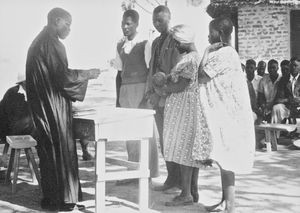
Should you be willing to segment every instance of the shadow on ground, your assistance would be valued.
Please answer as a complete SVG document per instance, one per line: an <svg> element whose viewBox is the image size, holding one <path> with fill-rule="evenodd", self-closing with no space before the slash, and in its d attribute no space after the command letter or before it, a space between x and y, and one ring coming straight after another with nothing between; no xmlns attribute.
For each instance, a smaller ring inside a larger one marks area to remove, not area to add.
<svg viewBox="0 0 300 213"><path fill-rule="evenodd" d="M300 213L300 151L296 150L288 150L286 144L278 147L279 151L270 153L264 152L256 152L254 169L250 175L240 175L236 177L236 203L238 212L249 213ZM221 187L219 170L215 167L210 168L201 169L199 175L199 203L190 206L178 207L167 207L163 204L170 200L180 192L177 191L170 194L166 194L154 191L150 189L149 208L157 212L190 212L205 213L203 205L211 205L217 203L221 197ZM22 154L20 164L19 177L16 194L11 194L11 185L0 184L0 213L25 212L44 212L39 206L39 202L41 198L41 193L36 183L31 183L31 177L25 156L26 155ZM138 205L138 184L116 185L114 181L106 183L106 207L108 212L136 212ZM84 201L82 202L87 208L84 212L88 213L95 212L95 161L81 161L81 148L78 145L79 165L79 169ZM112 143L107 145L107 155L126 159L126 152L124 143ZM166 171L163 159L160 155L160 176L152 179L152 185L162 184L166 177ZM111 171L125 168L110 166L107 168ZM90 144L89 149L94 156L94 144Z"/></svg>

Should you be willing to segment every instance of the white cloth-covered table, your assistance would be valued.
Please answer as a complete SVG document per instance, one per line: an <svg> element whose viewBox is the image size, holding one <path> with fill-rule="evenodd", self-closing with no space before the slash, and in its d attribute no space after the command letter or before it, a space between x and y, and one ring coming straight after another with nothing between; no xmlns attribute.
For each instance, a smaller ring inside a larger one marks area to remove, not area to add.
<svg viewBox="0 0 300 213"><path fill-rule="evenodd" d="M149 139L153 137L154 110L136 109L115 108L107 107L101 107L93 108L95 107L89 109L85 108L75 110L74 118L78 119L91 120L95 127L96 155L96 212L105 212L105 182L107 181L134 178L139 178L139 184L140 188L139 195L139 203L140 211L144 212L148 210L148 180L149 176L148 161L149 161L148 148ZM138 168L137 170L133 170L117 172L105 172L105 143L112 141L125 141L127 140L140 140L141 144L141 152L139 166L135 166L132 162L113 160L110 159L110 162L119 163L126 166Z"/></svg>

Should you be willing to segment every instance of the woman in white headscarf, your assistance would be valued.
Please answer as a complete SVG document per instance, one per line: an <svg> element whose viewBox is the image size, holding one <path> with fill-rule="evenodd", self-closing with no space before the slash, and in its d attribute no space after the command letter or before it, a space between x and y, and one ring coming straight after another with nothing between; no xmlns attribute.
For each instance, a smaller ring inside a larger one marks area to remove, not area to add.
<svg viewBox="0 0 300 213"><path fill-rule="evenodd" d="M165 203L168 206L176 206L193 204L193 202L198 202L198 189L197 185L199 168L201 165L192 159L192 150L195 137L196 108L198 77L197 72L200 62L200 58L196 50L194 43L194 32L189 26L183 25L177 25L171 30L173 37L177 42L176 46L181 55L181 59L173 69L167 79L167 83L162 87L162 91L168 95L165 103L163 136L164 140L164 156L166 161L174 162L180 165L182 181L182 189L181 194L177 196L170 202Z"/></svg>

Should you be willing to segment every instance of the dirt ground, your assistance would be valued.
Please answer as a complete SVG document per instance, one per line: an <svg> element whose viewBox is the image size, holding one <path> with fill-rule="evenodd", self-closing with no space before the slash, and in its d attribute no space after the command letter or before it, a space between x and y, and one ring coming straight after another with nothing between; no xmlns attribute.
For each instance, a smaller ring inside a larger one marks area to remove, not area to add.
<svg viewBox="0 0 300 213"><path fill-rule="evenodd" d="M286 145L279 145L279 151L270 153L264 152L256 152L255 163L253 174L242 176L236 176L236 203L238 212L247 213L300 213L300 151L296 150L289 150ZM150 212L162 212L166 213L183 212L192 212L205 213L203 206L217 203L221 197L220 178L218 169L214 167L200 170L199 179L199 203L190 206L178 207L167 207L163 204L173 198L178 192L169 194L153 191L150 186L149 194L150 198L149 203ZM20 212L24 213L39 212L43 212L39 205L39 201L41 198L41 193L36 183L31 182L31 178L24 153L21 156L21 163L16 195L11 193L11 185L0 184L0 213L11 213ZM116 186L115 182L108 182L106 188L106 211L123 213L132 212L137 212L138 194L138 184L132 184ZM86 210L82 211L88 213L95 212L95 179L94 168L95 164L94 160L90 161L81 161L81 150L78 143L78 148L80 176L83 192L84 201L81 203L87 206ZM107 149L107 155L112 156L118 156L126 159L126 155L124 143L109 143ZM152 179L152 185L162 184L166 177L166 171L163 159L160 156L160 177ZM124 169L116 166L108 165L109 171ZM89 147L90 152L94 155L94 144L91 143ZM3 145L1 145L0 152L2 152Z"/></svg>
<svg viewBox="0 0 300 213"><path fill-rule="evenodd" d="M280 140L285 145L279 145L278 151L269 153L265 152L256 152L255 163L253 172L249 175L239 176L236 177L236 200L237 212L242 213L300 213L300 151L287 149L290 140ZM175 213L188 212L206 213L202 205L211 205L217 203L221 198L221 187L219 170L214 167L199 171L199 203L190 206L180 207L166 207L164 203L171 200L178 192L171 194L166 194L149 189L149 207L151 212ZM11 194L11 185L5 185L0 182L0 213L30 213L43 212L39 205L41 197L41 193L36 183L31 182L31 178L24 153L22 152L19 173L19 177L16 194ZM106 188L106 212L120 213L137 212L138 194L138 184L132 184L120 186L116 186L115 182L108 182ZM115 73L106 72L108 73L101 74L101 78L90 85L84 103L100 103L104 106L113 106L115 101L114 97L115 93L114 79ZM81 212L90 213L95 212L95 161L82 161L80 144L78 144L79 167L84 201L81 203L86 206L86 210ZM126 159L126 153L124 143L109 143L107 147L107 156L117 156ZM166 171L164 161L160 155L160 176L152 180L153 185L162 184L166 177ZM108 165L107 169L111 171L115 170L124 169L116 166ZM94 156L95 148L92 142L89 147L89 150ZM2 153L3 145L0 145L0 153Z"/></svg>

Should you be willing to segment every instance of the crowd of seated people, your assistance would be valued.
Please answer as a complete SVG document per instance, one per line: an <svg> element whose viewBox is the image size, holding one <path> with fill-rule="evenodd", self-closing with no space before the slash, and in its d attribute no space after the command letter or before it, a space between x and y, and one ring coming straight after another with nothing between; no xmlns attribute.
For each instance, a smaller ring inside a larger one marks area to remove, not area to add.
<svg viewBox="0 0 300 213"><path fill-rule="evenodd" d="M266 65L265 61L261 61L256 65L256 61L252 59L246 60L245 70L248 83L249 92L251 101L252 109L255 114L255 118L259 119L259 122L264 121L270 123L296 123L296 119L300 114L300 81L299 77L300 65L300 58L293 57L289 60L282 60L280 63L274 59L269 60L267 63L267 73L265 73ZM280 72L278 71L280 66Z"/></svg>

